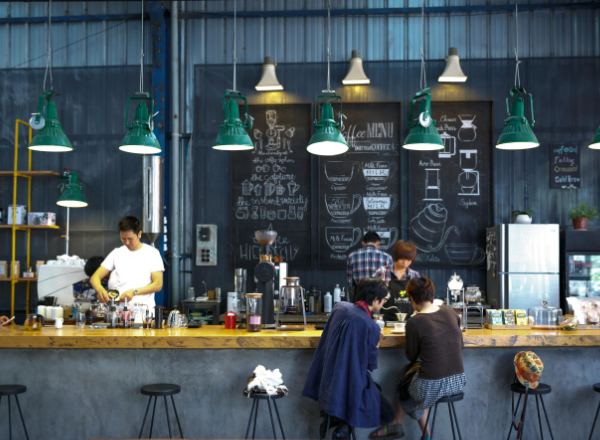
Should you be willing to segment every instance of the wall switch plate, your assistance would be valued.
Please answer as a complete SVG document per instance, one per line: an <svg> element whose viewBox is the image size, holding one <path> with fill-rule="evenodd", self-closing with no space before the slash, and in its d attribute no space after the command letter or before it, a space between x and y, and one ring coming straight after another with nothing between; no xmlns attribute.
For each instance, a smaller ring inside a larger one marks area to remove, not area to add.
<svg viewBox="0 0 600 440"><path fill-rule="evenodd" d="M197 225L196 232L196 266L217 266L217 225Z"/></svg>

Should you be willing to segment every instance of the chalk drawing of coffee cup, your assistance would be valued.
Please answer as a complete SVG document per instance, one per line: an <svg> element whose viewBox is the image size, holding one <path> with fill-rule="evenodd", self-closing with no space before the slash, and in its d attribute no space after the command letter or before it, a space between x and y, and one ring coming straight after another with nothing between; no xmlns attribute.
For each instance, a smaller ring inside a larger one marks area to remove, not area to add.
<svg viewBox="0 0 600 440"><path fill-rule="evenodd" d="M235 213L236 218L240 220L244 220L249 218L249 211L248 207L238 207Z"/></svg>
<svg viewBox="0 0 600 440"><path fill-rule="evenodd" d="M483 262L485 258L485 253L482 248L479 247L475 244L449 243L445 245L445 250L448 257L453 265L468 265L475 266Z"/></svg>
<svg viewBox="0 0 600 440"><path fill-rule="evenodd" d="M292 196L297 192L300 187L301 186L297 184L293 181L289 182L288 183L288 187L289 195Z"/></svg>
<svg viewBox="0 0 600 440"><path fill-rule="evenodd" d="M266 206L260 206L260 218L264 220L266 217Z"/></svg>
<svg viewBox="0 0 600 440"><path fill-rule="evenodd" d="M350 249L358 244L362 237L361 230L360 228L346 227L326 227L326 239L329 246L334 252L341 253L347 252Z"/></svg>
<svg viewBox="0 0 600 440"><path fill-rule="evenodd" d="M359 170L360 164L357 162L352 163L347 161L330 161L325 163L325 173L328 180L333 183L340 184L347 184Z"/></svg>
<svg viewBox="0 0 600 440"><path fill-rule="evenodd" d="M253 186L255 186L247 180L245 180L242 184L242 193L244 196L248 196L252 195Z"/></svg>
<svg viewBox="0 0 600 440"><path fill-rule="evenodd" d="M278 165L279 164L273 164L273 172L284 172L286 171L286 167Z"/></svg>
<svg viewBox="0 0 600 440"><path fill-rule="evenodd" d="M255 168L256 172L269 172L270 170L270 166L266 164L262 164L264 165L257 165Z"/></svg>
<svg viewBox="0 0 600 440"><path fill-rule="evenodd" d="M326 207L331 216L335 218L343 219L354 213L361 205L361 196L356 194L355 195L337 194L325 194L325 201Z"/></svg>
<svg viewBox="0 0 600 440"><path fill-rule="evenodd" d="M302 207L298 207L297 212L297 219L302 221L304 213L304 209Z"/></svg>
<svg viewBox="0 0 600 440"><path fill-rule="evenodd" d="M396 174L398 167L397 163L385 161L373 161L369 162L362 163L362 172L365 179L369 184L376 185L383 185Z"/></svg>
<svg viewBox="0 0 600 440"><path fill-rule="evenodd" d="M386 250L390 248L395 244L398 239L398 235L399 233L397 228L381 228L378 230L374 231L379 235L380 239L380 243L379 248L383 250ZM364 234L370 231L368 229L364 229Z"/></svg>
<svg viewBox="0 0 600 440"><path fill-rule="evenodd" d="M280 183L278 183L276 187L276 195L280 196L285 194L285 187Z"/></svg>
<svg viewBox="0 0 600 440"><path fill-rule="evenodd" d="M281 209L277 211L277 219L280 220L286 220L287 216L287 212L285 209Z"/></svg>
<svg viewBox="0 0 600 440"><path fill-rule="evenodd" d="M297 216L296 210L296 206L292 205L290 205L288 210L288 214L287 218L290 220L296 220Z"/></svg>
<svg viewBox="0 0 600 440"><path fill-rule="evenodd" d="M363 196L363 205L365 210L369 216L374 217L384 217L392 210L396 207L398 200L397 195L390 195L388 196Z"/></svg>
<svg viewBox="0 0 600 440"><path fill-rule="evenodd" d="M265 182L264 187L264 192L265 196L270 196L274 194L276 185L272 182Z"/></svg>
<svg viewBox="0 0 600 440"><path fill-rule="evenodd" d="M277 215L275 211L267 211L267 213L266 215L268 220L274 220L277 216Z"/></svg>

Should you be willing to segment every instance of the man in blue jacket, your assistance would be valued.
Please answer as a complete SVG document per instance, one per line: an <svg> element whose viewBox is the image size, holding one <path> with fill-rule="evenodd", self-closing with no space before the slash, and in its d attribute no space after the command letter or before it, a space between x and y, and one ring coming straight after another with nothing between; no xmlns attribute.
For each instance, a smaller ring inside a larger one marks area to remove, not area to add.
<svg viewBox="0 0 600 440"><path fill-rule="evenodd" d="M321 427L321 438L327 437L326 428L329 415L334 423L344 421L335 429L334 438L350 438L349 426L359 428L368 428L384 425L394 419L394 409L381 393L378 386L372 378L370 372L377 369L378 346L382 336L382 330L372 319L372 314L379 312L389 295L389 290L384 280L368 277L361 280L358 286L355 304L340 302L334 307L323 332L309 371L302 396L318 401L321 408L326 415Z"/></svg>

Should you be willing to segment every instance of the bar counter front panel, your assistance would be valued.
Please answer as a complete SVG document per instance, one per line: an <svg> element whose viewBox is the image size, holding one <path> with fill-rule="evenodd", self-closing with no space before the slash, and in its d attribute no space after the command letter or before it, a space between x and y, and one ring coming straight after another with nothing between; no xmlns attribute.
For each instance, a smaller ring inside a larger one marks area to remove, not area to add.
<svg viewBox="0 0 600 440"><path fill-rule="evenodd" d="M252 403L241 394L247 380L257 365L280 370L291 393L277 402L286 438L317 439L320 420L318 403L300 396L321 331L287 332L264 331L256 334L219 328L146 330L93 330L64 327L60 330L45 328L39 333L26 332L18 328L0 330L0 384L25 384L29 390L19 398L31 438L53 438L64 440L123 438L137 438L148 400L138 392L142 385L162 382L181 385L182 391L175 400L186 438L243 438ZM455 404L463 438L506 439L510 418L510 384L514 379L513 357L519 350L534 350L544 362L543 382L552 385L553 391L545 400L555 438L587 438L600 397L592 391L592 384L600 381L599 330L569 332L468 330L465 335L464 363L467 380L464 401ZM379 367L372 376L383 387L385 396L393 403L398 374L407 361L402 347L405 341L403 336L387 334L379 354ZM264 401L260 406L256 438L272 438L268 409ZM436 421L436 440L450 439L448 411L442 406ZM158 402L153 438L168 438L163 402ZM534 418L537 414L531 400L524 438L539 439L539 428ZM8 428L7 406L3 400L0 410L0 439ZM418 424L407 417L404 424L408 438L418 438ZM13 439L18 440L26 438L13 412ZM360 429L357 438L366 439L370 430ZM176 427L171 407L170 416L172 427Z"/></svg>

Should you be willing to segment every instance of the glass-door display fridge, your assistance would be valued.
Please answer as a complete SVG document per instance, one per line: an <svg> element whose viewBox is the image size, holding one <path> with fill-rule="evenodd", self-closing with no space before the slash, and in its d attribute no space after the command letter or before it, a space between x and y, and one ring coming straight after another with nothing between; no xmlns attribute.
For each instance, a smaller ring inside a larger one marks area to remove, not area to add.
<svg viewBox="0 0 600 440"><path fill-rule="evenodd" d="M586 301L586 298L600 298L600 231L581 231L569 230L561 232L561 302L563 310L568 314L570 308L568 298L576 298L580 301Z"/></svg>

